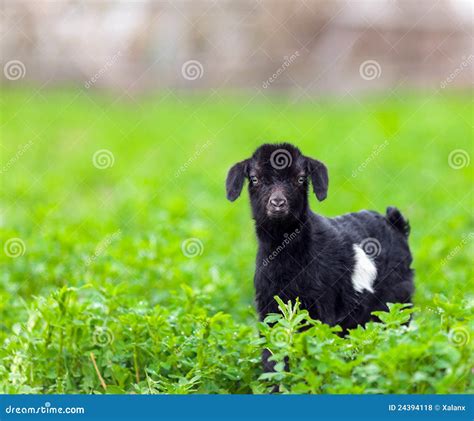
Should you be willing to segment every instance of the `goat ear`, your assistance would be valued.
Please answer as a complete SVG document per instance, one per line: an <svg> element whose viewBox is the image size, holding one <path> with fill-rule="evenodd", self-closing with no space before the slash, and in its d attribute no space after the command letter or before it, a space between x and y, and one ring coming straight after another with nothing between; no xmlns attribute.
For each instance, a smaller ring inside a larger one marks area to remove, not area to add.
<svg viewBox="0 0 474 421"><path fill-rule="evenodd" d="M248 160L245 160L238 163L231 167L228 173L226 181L226 185L227 199L232 202L236 200L240 195L244 182L246 176L248 171Z"/></svg>
<svg viewBox="0 0 474 421"><path fill-rule="evenodd" d="M307 168L310 176L313 187L314 192L316 196L319 201L323 201L327 197L328 185L328 173L327 168L322 162L306 157L307 164Z"/></svg>

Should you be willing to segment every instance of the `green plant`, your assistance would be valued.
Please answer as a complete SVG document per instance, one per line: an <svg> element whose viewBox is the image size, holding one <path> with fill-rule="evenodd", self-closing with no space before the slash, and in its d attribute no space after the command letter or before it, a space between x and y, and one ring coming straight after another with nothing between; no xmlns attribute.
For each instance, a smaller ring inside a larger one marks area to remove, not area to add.
<svg viewBox="0 0 474 421"><path fill-rule="evenodd" d="M347 336L340 336L340 327L331 327L311 319L306 311L299 308L299 303L284 303L276 296L281 313L269 315L261 326L261 332L265 340L264 346L272 352L271 359L276 362L274 373L263 373L254 389L259 392L270 391L277 384L282 393L461 393L472 387L471 369L473 362L473 348L470 340L474 321L472 305L462 302L448 313L444 313L444 320L454 327L450 329L443 328L441 317L433 318L422 317L415 309L403 304L389 304L390 312L373 312L382 322L370 322L366 326L351 330ZM415 317L410 325L406 325L413 313ZM469 313L459 318L459 310ZM289 366L289 370L285 370L285 360Z"/></svg>

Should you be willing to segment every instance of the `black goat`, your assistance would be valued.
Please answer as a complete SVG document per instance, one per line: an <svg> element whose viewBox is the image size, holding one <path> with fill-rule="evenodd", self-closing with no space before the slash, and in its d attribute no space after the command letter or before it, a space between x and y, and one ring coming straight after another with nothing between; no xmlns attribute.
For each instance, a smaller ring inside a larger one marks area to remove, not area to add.
<svg viewBox="0 0 474 421"><path fill-rule="evenodd" d="M255 282L257 310L262 321L269 312L279 312L273 296L294 301L298 296L303 308L307 309L312 317L330 325L339 325L345 330L367 322L372 319L371 312L379 310L387 310L387 302L410 303L413 290L413 272L410 266L412 259L408 244L409 224L395 207L389 207L385 216L373 211L362 211L332 218L327 218L313 213L308 206L308 185L310 179L319 202L326 198L328 187L328 174L326 166L321 162L302 155L298 148L285 144L264 144L256 150L252 157L236 164L229 170L226 183L227 197L230 201L236 200L241 192L245 179L249 178L249 193L259 246L256 264ZM267 359L264 355L264 360L269 370Z"/></svg>

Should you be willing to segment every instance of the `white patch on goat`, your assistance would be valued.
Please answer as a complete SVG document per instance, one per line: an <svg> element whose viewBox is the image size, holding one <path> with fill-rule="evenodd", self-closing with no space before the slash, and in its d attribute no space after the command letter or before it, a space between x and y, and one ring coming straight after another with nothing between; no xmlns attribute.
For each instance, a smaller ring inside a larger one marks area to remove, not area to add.
<svg viewBox="0 0 474 421"><path fill-rule="evenodd" d="M354 289L359 292L363 292L363 289L373 293L374 291L372 286L375 279L377 275L377 270L375 265L373 261L371 260L360 246L354 243L353 247L355 254L355 260L354 271L351 278Z"/></svg>

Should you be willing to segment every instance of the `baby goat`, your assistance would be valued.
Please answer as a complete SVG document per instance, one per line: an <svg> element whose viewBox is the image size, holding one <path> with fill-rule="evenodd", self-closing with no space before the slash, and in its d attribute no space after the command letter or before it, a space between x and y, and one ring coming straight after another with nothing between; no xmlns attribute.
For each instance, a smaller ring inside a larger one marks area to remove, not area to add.
<svg viewBox="0 0 474 421"><path fill-rule="evenodd" d="M328 218L312 213L308 203L308 187L310 179L317 199L321 201L326 198L328 187L328 174L326 166L319 161L302 155L298 148L285 144L264 144L256 150L252 157L236 164L230 169L226 180L227 198L232 202L240 196L245 179L249 179L249 194L259 244L254 281L257 307L261 321L269 313L279 311L273 296L277 295L285 301L299 298L302 308L306 309L312 317L330 325L339 325L346 331L372 319L371 312L379 310L387 310L387 302L410 303L413 290L413 272L410 266L412 258L408 244L409 224L395 207L388 208L385 216L373 211L364 211Z"/></svg>

